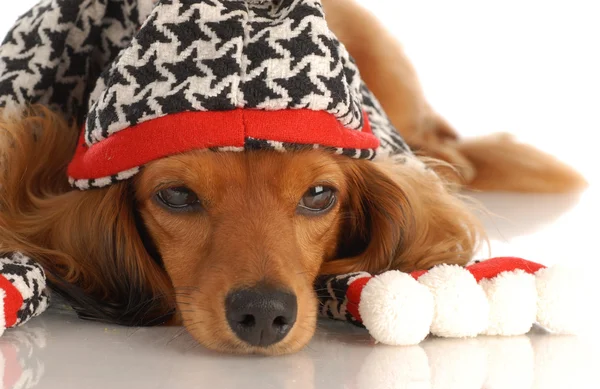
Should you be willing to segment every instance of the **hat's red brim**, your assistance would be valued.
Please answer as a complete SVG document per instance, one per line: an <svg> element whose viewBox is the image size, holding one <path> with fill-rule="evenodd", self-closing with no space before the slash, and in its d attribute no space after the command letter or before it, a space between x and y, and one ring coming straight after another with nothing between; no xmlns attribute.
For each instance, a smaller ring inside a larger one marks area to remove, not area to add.
<svg viewBox="0 0 600 389"><path fill-rule="evenodd" d="M90 146L86 144L82 133L75 154L68 168L68 176L74 179L94 179L111 176L168 156L193 150L220 147L243 147L247 138L275 141L304 145L317 145L328 147L355 149L376 149L379 145L379 141L372 133L366 114L364 126L361 131L345 128L331 113L306 109L269 111L245 109L238 109L230 111L206 111L177 113L150 120L117 132Z"/></svg>

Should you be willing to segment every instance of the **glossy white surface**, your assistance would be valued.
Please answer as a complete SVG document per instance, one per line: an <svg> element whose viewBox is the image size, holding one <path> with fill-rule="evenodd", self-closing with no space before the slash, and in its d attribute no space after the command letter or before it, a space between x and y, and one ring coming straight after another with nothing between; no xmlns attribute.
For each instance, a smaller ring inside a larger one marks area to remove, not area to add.
<svg viewBox="0 0 600 389"><path fill-rule="evenodd" d="M404 348L374 345L365 333L344 323L322 322L310 346L295 355L273 358L222 355L201 349L179 328L131 329L81 321L57 307L21 328L7 331L0 339L0 388L151 388L155 389L202 388L370 389L389 388L596 388L600 340L590 331L580 337L556 337L537 332L525 336L510 338L481 337L467 340L428 339L421 346ZM477 135L494 131L508 131L551 152L582 170L594 185L598 184L597 142L592 141L600 129L599 27L596 1L549 2L508 0L492 6L476 1L413 1L365 0L402 39L423 79L424 87L433 104L465 134ZM489 194L475 196L495 215L482 216L491 240L491 255L517 255L548 264L562 262L580 266L591 279L600 269L597 243L600 193L596 185L582 195L552 196ZM0 16L0 32L3 36L13 19L36 1L24 0L17 3L3 1ZM589 301L579 302L597 310L599 294L590 294Z"/></svg>
<svg viewBox="0 0 600 389"><path fill-rule="evenodd" d="M342 323L324 323L308 348L294 355L273 358L221 355L196 347L192 340L175 328L127 329L71 320L58 313L48 314L23 328L7 333L0 341L0 350L4 365L4 388L154 388L158 389L199 388L258 388L321 389L340 388L374 389L391 388L568 388L591 388L598 368L597 346L581 338L553 336L535 333L525 336L506 338L482 337L466 340L430 339L415 347L389 347L373 344L365 334ZM17 383L11 387L11 380L17 378Z"/></svg>

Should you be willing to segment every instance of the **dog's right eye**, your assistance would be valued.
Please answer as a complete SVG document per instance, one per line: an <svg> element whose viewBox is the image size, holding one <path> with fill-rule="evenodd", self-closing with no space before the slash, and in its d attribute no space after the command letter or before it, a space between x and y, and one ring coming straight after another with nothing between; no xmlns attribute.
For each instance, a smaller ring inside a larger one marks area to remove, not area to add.
<svg viewBox="0 0 600 389"><path fill-rule="evenodd" d="M332 208L335 203L337 198L335 189L326 186L319 185L310 188L303 196L298 205L298 212L304 215L311 216L323 214Z"/></svg>
<svg viewBox="0 0 600 389"><path fill-rule="evenodd" d="M193 211L199 209L200 205L200 201L197 195L190 189L186 187L174 187L161 190L157 192L156 197L160 203L169 208L176 211Z"/></svg>

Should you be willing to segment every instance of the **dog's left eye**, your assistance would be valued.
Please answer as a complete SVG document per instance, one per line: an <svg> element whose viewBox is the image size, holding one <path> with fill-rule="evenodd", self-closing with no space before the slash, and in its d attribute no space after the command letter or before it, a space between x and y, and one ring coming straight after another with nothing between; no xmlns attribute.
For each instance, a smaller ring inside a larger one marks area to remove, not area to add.
<svg viewBox="0 0 600 389"><path fill-rule="evenodd" d="M303 196L298 205L298 213L310 215L321 214L329 210L335 203L337 197L335 189L325 186L313 186Z"/></svg>
<svg viewBox="0 0 600 389"><path fill-rule="evenodd" d="M157 199L164 205L171 209L178 211L182 211L193 210L200 206L200 202L198 197L191 189L184 187L174 187L161 190L156 194Z"/></svg>

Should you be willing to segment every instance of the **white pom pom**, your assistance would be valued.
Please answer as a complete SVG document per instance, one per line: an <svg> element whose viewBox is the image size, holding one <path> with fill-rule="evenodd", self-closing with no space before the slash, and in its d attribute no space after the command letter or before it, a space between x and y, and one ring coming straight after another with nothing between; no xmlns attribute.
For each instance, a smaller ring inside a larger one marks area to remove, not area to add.
<svg viewBox="0 0 600 389"><path fill-rule="evenodd" d="M483 332L488 335L522 335L529 331L536 320L537 304L537 294L535 277L521 270L515 270L517 271L505 272L492 279L485 279L480 281L480 285L483 289L487 296L490 309L488 328Z"/></svg>
<svg viewBox="0 0 600 389"><path fill-rule="evenodd" d="M584 302L590 298L586 295L579 275L579 271L561 265L557 265L549 268L541 269L535 274L538 297L537 310L537 320L540 325L551 331L561 334L576 334L584 327L586 318L587 309L591 309L589 305L585 306Z"/></svg>
<svg viewBox="0 0 600 389"><path fill-rule="evenodd" d="M431 330L434 335L445 337L474 337L486 329L488 323L489 305L485 294L471 273L462 267L455 265L438 265L419 278L419 282L428 287L434 297L435 305L435 312Z"/></svg>
<svg viewBox="0 0 600 389"><path fill-rule="evenodd" d="M428 334L433 316L434 306L433 298L427 289L420 284L410 275L399 271L388 271L370 280L363 289L359 306L359 312L363 323L374 339L382 343L392 345L415 345L422 341Z"/></svg>

